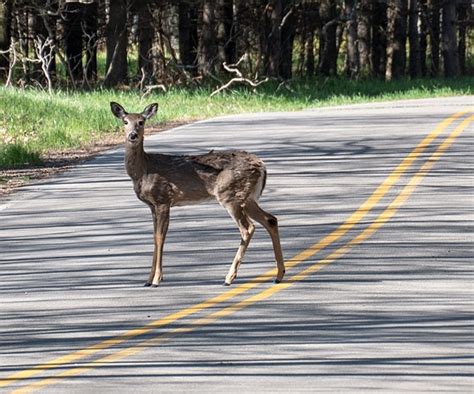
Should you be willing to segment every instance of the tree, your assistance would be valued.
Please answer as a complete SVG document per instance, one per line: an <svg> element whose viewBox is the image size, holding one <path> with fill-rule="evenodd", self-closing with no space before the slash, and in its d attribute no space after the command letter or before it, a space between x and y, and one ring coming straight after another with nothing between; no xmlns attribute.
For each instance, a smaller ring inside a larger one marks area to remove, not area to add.
<svg viewBox="0 0 474 394"><path fill-rule="evenodd" d="M127 0L110 0L109 19L106 30L106 74L104 82L105 86L110 87L115 86L126 81L128 72L127 59Z"/></svg>
<svg viewBox="0 0 474 394"><path fill-rule="evenodd" d="M418 0L409 0L409 72L411 78L418 78L421 74L421 67L420 44L420 37L418 29L418 24L419 20L418 15L419 11L418 6Z"/></svg>
<svg viewBox="0 0 474 394"><path fill-rule="evenodd" d="M419 0L420 8L420 24L419 39L420 61L420 71L422 76L426 76L428 73L426 60L427 60L428 37L429 31L429 24L427 4L427 0Z"/></svg>
<svg viewBox="0 0 474 394"><path fill-rule="evenodd" d="M322 24L320 36L319 66L318 67L319 71L322 75L329 76L337 74L337 45L336 41L337 15L336 2L329 0L321 0L319 11L320 18Z"/></svg>
<svg viewBox="0 0 474 394"><path fill-rule="evenodd" d="M294 1L290 0L269 0L263 11L263 28L260 29L261 52L263 56L263 73L270 77L288 79L292 77L293 48L296 31L295 21L296 19L295 15L296 11Z"/></svg>
<svg viewBox="0 0 474 394"><path fill-rule="evenodd" d="M469 0L460 0L460 4L458 6L458 12L459 28L458 30L459 42L458 48L459 52L459 70L462 75L466 74L466 37L467 29L472 12L472 8Z"/></svg>
<svg viewBox="0 0 474 394"><path fill-rule="evenodd" d="M86 54L85 65L85 72L87 83L89 84L95 81L97 77L97 58L98 36L98 19L99 13L98 2L94 1L95 2L84 4L84 12L83 33L84 37Z"/></svg>
<svg viewBox="0 0 474 394"><path fill-rule="evenodd" d="M300 36L300 49L298 71L301 76L311 77L314 75L315 67L314 47L316 26L320 25L319 18L319 11L314 2L304 2L298 6L296 22L299 27L298 32Z"/></svg>
<svg viewBox="0 0 474 394"><path fill-rule="evenodd" d="M315 72L315 63L314 44L314 40L315 36L313 28L309 28L306 33L305 44L305 49L304 47L305 52L306 64L305 63L306 75L308 77L312 77Z"/></svg>
<svg viewBox="0 0 474 394"><path fill-rule="evenodd" d="M444 73L446 77L456 77L459 73L459 56L456 37L456 1L446 1L443 3L442 14L442 38L443 43L442 47L444 66Z"/></svg>
<svg viewBox="0 0 474 394"><path fill-rule="evenodd" d="M381 77L385 77L387 57L387 3L375 1L373 5L372 30L371 55L372 68L375 75Z"/></svg>
<svg viewBox="0 0 474 394"><path fill-rule="evenodd" d="M63 10L63 24L64 32L65 50L68 69L73 83L82 80L83 71L82 56L83 47L82 32L82 14L84 5L78 1L67 1Z"/></svg>
<svg viewBox="0 0 474 394"><path fill-rule="evenodd" d="M438 76L440 67L440 7L440 0L429 0L430 7L431 11L430 38L431 55L430 60L430 64L431 76L434 77Z"/></svg>
<svg viewBox="0 0 474 394"><path fill-rule="evenodd" d="M218 51L218 56L221 63L225 62L228 64L233 64L236 60L236 50L234 18L234 0L219 0L217 10L217 19L218 27L217 31Z"/></svg>
<svg viewBox="0 0 474 394"><path fill-rule="evenodd" d="M371 4L371 0L361 0L359 10L358 16L357 31L358 42L359 64L359 71L362 75L366 76L370 74L370 43L371 39L370 34L370 27Z"/></svg>
<svg viewBox="0 0 474 394"><path fill-rule="evenodd" d="M390 81L394 78L398 78L405 74L406 58L406 41L407 19L407 0L389 0L388 9L387 15L388 19L387 62L385 78Z"/></svg>
<svg viewBox="0 0 474 394"><path fill-rule="evenodd" d="M11 37L11 33L10 29L11 25L11 3L8 1L1 1L0 4L0 51L4 51L7 53L0 54L0 78L5 78L8 73L9 65L9 55L6 51L10 50Z"/></svg>
<svg viewBox="0 0 474 394"><path fill-rule="evenodd" d="M83 80L88 86L96 80L97 74L97 63L98 27L97 23L98 17L98 5L97 1L87 2L83 0L76 1L67 0L62 11L64 37L66 57L69 74L72 79L74 84ZM43 23L51 28L54 24L48 23L46 8L42 9L42 17L39 24ZM83 63L84 51L85 53L85 63Z"/></svg>
<svg viewBox="0 0 474 394"><path fill-rule="evenodd" d="M151 10L151 6L147 1L143 0L137 3L138 10L137 14L138 18L137 26L138 42L138 67L137 69L138 77L148 83L150 83L153 77L153 70L152 47L154 35L154 31L153 16Z"/></svg>
<svg viewBox="0 0 474 394"><path fill-rule="evenodd" d="M216 67L217 51L217 47L215 23L215 2L211 0L203 0L202 11L202 21L199 48L199 69L204 76L215 73Z"/></svg>
<svg viewBox="0 0 474 394"><path fill-rule="evenodd" d="M264 65L264 71L266 75L273 77L279 77L281 57L281 35L280 24L282 20L282 0L270 0L267 6L267 10L265 14L269 28L269 30L263 34L268 34L264 39L266 46Z"/></svg>
<svg viewBox="0 0 474 394"><path fill-rule="evenodd" d="M268 77L279 79L293 78L294 58L297 58L296 73L302 77L337 75L339 62L344 59L344 74L351 78L374 76L389 80L407 75L415 78L421 75L438 76L443 69L445 76L464 75L472 53L468 50L471 37L472 15L471 0L189 0L0 0L0 78L7 76L9 85L50 85L72 81L73 87L86 88L101 85L113 87L128 83L127 49L133 44L139 54L133 68L138 71L129 82L133 85L153 87L191 81L195 84L219 81L222 63L235 64L240 60L237 72L226 70L232 74L239 72L251 79L264 80ZM106 49L106 66L104 78L97 77L97 49ZM61 62L67 73L67 81L60 73L55 74L55 59ZM7 73L11 62L15 62L14 73Z"/></svg>
<svg viewBox="0 0 474 394"><path fill-rule="evenodd" d="M178 8L178 27L179 51L181 63L186 67L190 67L194 72L197 65L198 37L198 23L197 4L194 4L194 1L179 1Z"/></svg>
<svg viewBox="0 0 474 394"><path fill-rule="evenodd" d="M460 0L460 3L458 7L459 33L459 72L463 75L467 74L466 59L466 52L467 48L466 41L467 29L470 27L472 30L473 25L471 0Z"/></svg>
<svg viewBox="0 0 474 394"><path fill-rule="evenodd" d="M280 77L284 79L288 79L292 78L293 52L294 41L296 32L295 15L295 6L292 1L285 1L283 9L282 19L280 23L281 37L281 53L279 73Z"/></svg>
<svg viewBox="0 0 474 394"><path fill-rule="evenodd" d="M346 22L347 32L347 48L346 69L346 73L350 78L354 78L358 76L359 72L359 54L357 44L358 39L357 32L357 25L356 0L345 0L344 2Z"/></svg>

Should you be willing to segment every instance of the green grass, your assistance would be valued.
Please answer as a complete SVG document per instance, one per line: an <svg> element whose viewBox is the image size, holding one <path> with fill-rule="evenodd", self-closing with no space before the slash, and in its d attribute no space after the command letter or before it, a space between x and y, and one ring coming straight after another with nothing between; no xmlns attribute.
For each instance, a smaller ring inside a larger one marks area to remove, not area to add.
<svg viewBox="0 0 474 394"><path fill-rule="evenodd" d="M291 90L283 88L276 92L277 85L273 83L261 85L255 94L245 87L209 98L212 88L186 89L174 89L166 93L159 92L143 99L137 91L119 91L101 90L82 92L70 92L58 91L50 96L45 92L31 89L27 90L0 88L0 168L9 168L38 163L47 152L58 150L77 149L101 140L105 133L119 133L122 125L110 114L109 101L117 101L130 111L141 111L148 103L156 101L160 103L158 115L152 122L188 121L212 117L217 115L263 111L290 111L323 106L402 99L410 99L474 94L474 77L465 77L454 80L435 79L431 80L412 80L404 79L388 83L379 80L359 81L352 81L345 79L323 79L301 80L290 83Z"/></svg>
<svg viewBox="0 0 474 394"><path fill-rule="evenodd" d="M35 151L31 151L28 146L16 144L7 144L3 145L0 145L0 168L2 167L6 168L15 167L19 163L29 165L33 165L41 163L41 159L39 153Z"/></svg>

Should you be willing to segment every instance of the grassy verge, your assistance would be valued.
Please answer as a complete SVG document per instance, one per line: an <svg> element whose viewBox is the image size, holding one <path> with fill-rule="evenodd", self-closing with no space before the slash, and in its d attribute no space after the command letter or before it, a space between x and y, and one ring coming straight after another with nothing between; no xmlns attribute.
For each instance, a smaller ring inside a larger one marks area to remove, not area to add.
<svg viewBox="0 0 474 394"><path fill-rule="evenodd" d="M110 113L109 101L117 101L131 111L141 111L146 104L155 101L160 102L160 110L155 122L191 121L226 114L262 111L289 111L322 106L390 100L449 96L473 94L474 88L474 77L466 77L453 80L436 79L424 80L401 80L388 83L376 80L364 81L351 81L343 79L317 79L305 81L296 81L289 85L290 89L284 88L276 91L277 84L263 84L255 94L243 88L209 98L212 89L203 88L191 90L183 89L174 89L166 93L157 93L142 99L137 91L115 91L101 90L85 92L57 92L50 96L45 92L34 90L24 90L0 88L0 168L12 168L36 164L53 152L72 150L93 145L110 135L119 132L120 126Z"/></svg>

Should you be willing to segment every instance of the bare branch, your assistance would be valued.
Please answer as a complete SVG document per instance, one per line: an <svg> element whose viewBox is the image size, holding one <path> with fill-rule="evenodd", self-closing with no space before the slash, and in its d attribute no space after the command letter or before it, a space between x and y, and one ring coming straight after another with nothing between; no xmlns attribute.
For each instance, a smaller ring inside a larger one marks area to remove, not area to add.
<svg viewBox="0 0 474 394"><path fill-rule="evenodd" d="M50 65L54 57L54 53L55 47L52 39L48 37L43 41L39 36L34 41L36 56L37 54L38 59L35 59L35 62L39 62L41 64L41 68L47 82L48 88L48 93L52 95L52 82L50 72ZM46 50L49 49L49 51Z"/></svg>
<svg viewBox="0 0 474 394"><path fill-rule="evenodd" d="M217 89L211 93L210 97L212 97L222 91L227 89L234 84L244 82L255 88L259 86L259 85L268 81L269 81L269 78L264 78L266 79L256 82L254 82L249 79L241 77L237 77L232 79L224 85Z"/></svg>
<svg viewBox="0 0 474 394"><path fill-rule="evenodd" d="M163 91L165 94L167 91L166 86L162 84L157 84L159 85L147 85L142 95L141 94L141 99L142 99L151 94L152 91L155 90L159 89Z"/></svg>
<svg viewBox="0 0 474 394"><path fill-rule="evenodd" d="M285 24L288 19L294 11L294 7L291 7L289 11L284 15L279 26L280 31L281 30Z"/></svg>
<svg viewBox="0 0 474 394"><path fill-rule="evenodd" d="M211 93L210 96L211 97L227 89L233 85L237 83L244 83L251 86L255 89L257 87L261 84L266 82L270 80L268 77L262 80L258 80L258 75L255 76L254 80L244 77L243 73L237 68L241 63L245 61L249 61L250 57L246 52L237 62L237 63L229 65L225 62L222 65L225 70L236 75L236 76L226 83Z"/></svg>

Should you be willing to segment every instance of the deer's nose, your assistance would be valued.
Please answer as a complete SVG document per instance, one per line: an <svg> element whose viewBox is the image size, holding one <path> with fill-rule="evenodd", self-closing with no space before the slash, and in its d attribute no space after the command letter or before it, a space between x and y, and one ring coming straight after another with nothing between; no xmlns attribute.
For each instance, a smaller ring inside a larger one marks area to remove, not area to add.
<svg viewBox="0 0 474 394"><path fill-rule="evenodd" d="M138 139L138 134L136 132L132 132L128 135L128 139L131 141L134 141Z"/></svg>

